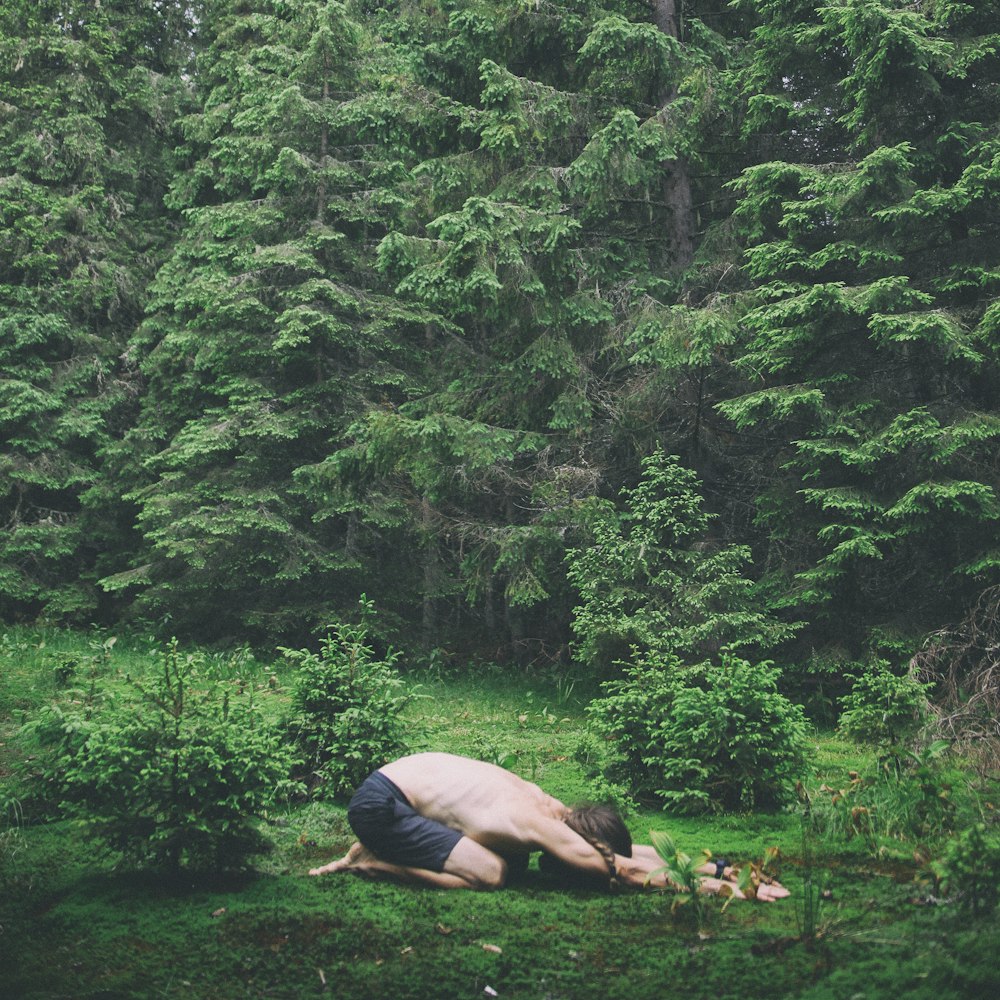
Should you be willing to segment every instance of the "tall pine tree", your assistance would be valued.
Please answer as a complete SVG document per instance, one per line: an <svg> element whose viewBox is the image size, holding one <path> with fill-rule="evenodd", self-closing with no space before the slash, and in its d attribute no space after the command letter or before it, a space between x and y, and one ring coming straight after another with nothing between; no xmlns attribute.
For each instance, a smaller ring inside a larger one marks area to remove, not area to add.
<svg viewBox="0 0 1000 1000"><path fill-rule="evenodd" d="M792 137L781 158L748 168L739 183L738 223L745 235L752 292L743 297L740 324L746 336L736 363L749 382L723 409L757 445L752 460L765 477L757 520L767 533L772 582L787 602L804 607L824 626L810 638L859 646L875 626L899 628L912 636L953 616L1000 571L996 450L1000 419L991 387L997 384L998 195L1000 174L997 5L939 2L916 6L883 0L845 0L837 5L766 3L747 85L760 92L751 102L753 129Z"/></svg>
<svg viewBox="0 0 1000 1000"><path fill-rule="evenodd" d="M697 151L684 137L684 124L708 112L707 84L726 47L701 21L680 40L681 28L630 19L613 7L586 2L534 7L479 3L454 5L446 24L426 18L409 22L405 33L386 21L385 38L410 56L406 85L417 103L428 91L454 103L463 126L451 146L416 167L405 224L383 239L378 258L400 297L438 317L428 342L439 368L430 392L405 404L373 410L356 428L357 441L329 461L330 478L369 487L377 481L409 508L425 554L423 630L429 643L441 621L461 622L463 597L491 646L510 646L525 655L554 655L566 639L570 598L561 557L574 499L617 487L622 469L638 473L638 456L621 454L623 418L616 393L625 359L623 336L638 314L672 301L680 274L690 262L695 226L689 169Z"/></svg>
<svg viewBox="0 0 1000 1000"><path fill-rule="evenodd" d="M209 4L199 25L199 110L182 122L190 163L172 187L168 205L184 214L184 232L152 286L148 318L128 349L149 381L141 416L122 444L118 460L137 514L142 543L128 565L103 579L104 587L137 593L136 610L155 617L169 615L181 627L215 635L286 635L326 621L341 607L353 605L367 582L357 575L356 509L331 501L318 508L296 475L341 443L345 427L370 399L390 398L403 390L415 330L419 352L424 328L380 290L371 252L393 212L392 187L403 168L371 134L379 110L370 104L365 73L372 57L366 34L338 2L261 2Z"/></svg>
<svg viewBox="0 0 1000 1000"><path fill-rule="evenodd" d="M135 389L117 360L141 315L144 291L167 236L159 210L169 171L170 123L179 98L186 5L164 2L142 8L117 0L96 4L74 0L13 0L0 11L0 518L0 616L41 615L54 619L89 619L99 604L93 568L107 532L103 513L82 511L82 496L101 479L101 452Z"/></svg>

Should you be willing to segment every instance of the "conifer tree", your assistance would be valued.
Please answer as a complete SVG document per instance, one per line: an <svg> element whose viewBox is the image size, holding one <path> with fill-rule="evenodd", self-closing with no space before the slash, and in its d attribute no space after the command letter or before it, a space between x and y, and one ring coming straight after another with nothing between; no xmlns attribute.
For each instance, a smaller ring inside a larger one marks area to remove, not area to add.
<svg viewBox="0 0 1000 1000"><path fill-rule="evenodd" d="M657 451L643 460L643 474L636 488L622 490L619 506L598 497L588 503L585 518L590 531L585 546L568 550L569 577L581 598L572 622L577 638L577 656L595 676L610 678L622 664L648 662L693 664L717 655L722 648L761 655L789 637L795 630L772 617L755 602L752 581L744 574L751 555L747 546L715 547L705 539L713 517L704 508L696 476L673 458Z"/></svg>
<svg viewBox="0 0 1000 1000"><path fill-rule="evenodd" d="M146 321L128 349L149 382L140 417L116 455L136 507L142 544L127 566L104 578L105 588L138 594L138 611L171 616L183 627L218 630L251 626L259 633L289 633L324 616L339 577L357 565L343 526L350 512L315 509L296 482L296 470L324 455L366 395L394 393L400 376L392 358L407 346L393 339L401 312L372 288L363 249L384 230L379 188L396 167L370 161L357 119L366 39L340 3L295 4L264 2L207 4L199 28L199 109L183 121L189 165L172 186L168 204L184 214L185 226L171 258L155 277Z"/></svg>
<svg viewBox="0 0 1000 1000"><path fill-rule="evenodd" d="M768 562L777 591L828 624L811 637L858 645L875 625L898 625L912 635L946 620L997 575L1000 546L996 448L1000 419L991 386L997 385L998 133L998 40L995 31L1000 6L939 2L915 6L883 0L847 0L836 5L765 3L748 84L761 93L751 101L753 129L789 137L780 157L747 169L739 183L738 221L747 239L747 273L754 284L739 321L746 337L736 364L749 380L744 392L723 406L743 434L754 433L761 449L752 458L766 476L757 521L770 537Z"/></svg>
<svg viewBox="0 0 1000 1000"><path fill-rule="evenodd" d="M92 570L106 528L103 514L82 512L82 496L101 479L101 451L134 388L116 361L140 316L144 289L166 236L158 209L169 169L169 127L180 88L179 67L184 58L182 28L189 5L164 2L143 8L118 0L97 4L68 0L12 0L0 10L0 443L0 617L23 614L80 620L94 615L97 601Z"/></svg>
<svg viewBox="0 0 1000 1000"><path fill-rule="evenodd" d="M286 635L325 621L340 602L354 605L359 589L378 590L358 578L357 510L328 497L320 508L297 475L340 443L350 419L371 399L390 398L402 391L425 332L421 318L380 293L371 250L393 213L392 185L404 167L378 143L379 109L366 89L365 62L371 53L364 31L337 2L210 4L199 27L202 51L197 64L201 108L182 122L189 164L173 185L168 202L186 222L171 258L155 277L146 321L128 349L149 380L140 420L125 439L118 458L137 508L142 544L127 566L104 578L104 587L137 593L137 611L158 616L168 614L183 627L217 634ZM392 550L387 536L377 543Z"/></svg>
<svg viewBox="0 0 1000 1000"><path fill-rule="evenodd" d="M624 358L620 333L640 310L672 300L678 274L689 262L694 228L683 123L707 111L704 89L726 48L704 23L687 35L687 44L647 19L631 20L607 4L551 4L538 8L484 4L455 5L445 29L427 19L406 27L424 34L412 48L408 86L415 95L430 90L457 104L463 125L452 146L419 164L404 225L389 233L379 247L379 263L400 296L439 318L430 344L439 370L431 392L400 407L373 411L358 426L356 443L330 459L331 474L367 483L384 476L419 520L426 563L425 602L453 608L458 585L488 633L505 634L517 649L556 649L565 638L570 598L561 558L571 499L604 490L605 469L617 462L621 420L614 387ZM387 39L399 46L402 33L384 25ZM628 455L623 464L634 471L639 460Z"/></svg>

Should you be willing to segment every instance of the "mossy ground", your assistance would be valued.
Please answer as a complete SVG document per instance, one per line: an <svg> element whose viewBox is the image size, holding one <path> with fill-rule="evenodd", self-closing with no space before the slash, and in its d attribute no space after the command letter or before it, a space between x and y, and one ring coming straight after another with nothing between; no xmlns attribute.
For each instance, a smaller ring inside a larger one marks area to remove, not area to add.
<svg viewBox="0 0 1000 1000"><path fill-rule="evenodd" d="M331 997L429 1000L496 996L521 1000L636 1000L682 996L686 998L976 998L1000 995L1000 928L995 917L973 921L951 905L926 906L903 849L895 859L874 860L847 846L805 843L797 813L688 818L641 810L629 818L636 839L646 839L650 828L668 829L690 854L707 847L735 858L760 858L767 847L779 846L791 899L767 906L708 899L701 927L672 912L669 893L615 894L558 888L533 868L522 882L496 894L449 893L365 882L350 876L308 878L307 869L344 851L351 839L341 806L313 802L272 815L267 829L275 845L249 875L227 879L191 876L179 883L126 871L67 822L10 816L0 838L0 996L7 998L158 998ZM512 768L566 801L585 797L588 781L572 755L584 727L582 706L559 690L510 674L448 681L423 679L413 713L424 746L499 760L513 758ZM101 651L101 637L11 632L4 641L0 706L0 782L16 790L24 749L14 732L35 706L66 691L53 670L76 656L78 680L95 671L108 681L151 662L141 645L118 644L109 660ZM831 776L866 763L858 748L829 736L816 739L818 768ZM276 713L283 707L286 678L258 664L241 663ZM829 891L815 915L816 936L804 937L808 877ZM233 666L220 657L220 675ZM821 860L803 863L811 851Z"/></svg>

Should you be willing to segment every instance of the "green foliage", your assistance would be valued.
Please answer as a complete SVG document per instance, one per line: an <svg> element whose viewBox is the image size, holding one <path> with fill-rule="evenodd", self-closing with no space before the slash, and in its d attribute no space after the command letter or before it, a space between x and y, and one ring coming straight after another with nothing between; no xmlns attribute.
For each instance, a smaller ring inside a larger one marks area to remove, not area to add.
<svg viewBox="0 0 1000 1000"><path fill-rule="evenodd" d="M666 832L650 830L650 842L665 864L649 873L649 881L660 875L665 877L669 886L675 890L670 911L675 914L683 913L699 930L704 923L706 908L704 899L700 892L702 877L697 868L712 858L712 852L704 849L700 858L694 859L677 847L672 837Z"/></svg>
<svg viewBox="0 0 1000 1000"><path fill-rule="evenodd" d="M52 620L89 621L98 606L93 570L106 536L116 536L115 510L82 511L86 494L103 479L100 450L107 445L136 388L132 374L118 371L117 359L143 307L145 290L166 235L161 198L167 181L172 112L184 84L179 80L184 12L110 1L100 5L71 0L58 4L13 0L0 11L0 371L0 523L0 616L43 614Z"/></svg>
<svg viewBox="0 0 1000 1000"><path fill-rule="evenodd" d="M736 857L757 857L772 844L788 859L781 876L793 895L773 905L731 905L720 915L721 901L704 897L711 935L700 938L685 924L685 903L674 921L668 914L673 898L654 892L633 892L611 898L602 890L556 887L531 865L522 882L487 900L475 894L421 891L341 876L310 879L304 872L343 853L353 838L340 805L298 801L273 813L266 830L275 848L255 862L258 877L233 879L187 873L178 886L125 871L113 853L93 850L75 824L0 815L0 926L0 959L6 992L12 996L149 995L160 993L242 1000L251 992L305 997L322 988L321 969L333 993L369 1000L391 996L453 1000L480 994L487 982L502 996L534 999L550 988L575 1000L657 1000L666 981L689 998L864 995L871 1000L895 1000L902 986L916 999L978 1000L995 992L998 925L957 905L914 906L913 898L940 891L906 882L915 865L860 858L852 845L818 842L809 873L800 864L800 828L795 814L671 817L640 810L629 822L636 840L649 842L649 828L665 828L692 855L703 845ZM474 681L465 676L437 686L413 708L432 727L435 746L464 753L481 734L520 755L519 774L536 755L541 786L567 803L585 795L584 782L570 754L584 722L572 707L573 724L557 730L512 723L536 682L506 668ZM817 951L794 941L808 873L814 885L833 894L819 904ZM834 754L844 767L862 767L864 755L827 734L816 734L824 756ZM46 649L89 655L87 635L48 632ZM123 634L111 662L138 674L154 664L131 651ZM32 658L28 682L49 685L49 668L33 649L14 656L17 665ZM4 738L0 759L9 764L12 747ZM265 712L279 698L260 697ZM10 717L0 708L0 726Z"/></svg>
<svg viewBox="0 0 1000 1000"><path fill-rule="evenodd" d="M995 910L1000 899L1000 836L981 822L962 830L949 841L940 857L931 863L931 868L941 889L961 907L975 917L987 916Z"/></svg>
<svg viewBox="0 0 1000 1000"><path fill-rule="evenodd" d="M282 649L285 658L295 665L291 712L286 724L287 732L303 754L307 784L316 796L347 797L374 769L407 752L407 724L401 713L415 698L394 667L400 653L391 650L380 659L367 641L374 604L362 596L360 603L362 623L333 625L320 643L320 651Z"/></svg>
<svg viewBox="0 0 1000 1000"><path fill-rule="evenodd" d="M364 502L342 491L315 493L304 471L321 460L371 402L400 398L421 358L412 313L389 296L375 272L370 243L384 233L396 210L389 191L399 180L407 153L368 140L379 111L371 102L380 74L393 66L371 62L371 40L341 3L315 1L294 5L265 1L242 5L210 4L199 26L196 107L182 119L184 168L166 199L184 217L170 255L151 284L145 321L130 340L129 355L149 380L138 413L108 458L135 518L136 543L104 560L103 588L130 601L136 613L186 629L231 637L296 637L348 607L362 559L392 547L390 525L383 518L375 535L364 533Z"/></svg>
<svg viewBox="0 0 1000 1000"><path fill-rule="evenodd" d="M588 801L603 802L613 805L623 817L628 817L635 809L636 803L631 790L625 783L611 779L611 775L625 776L627 770L622 767L623 757L614 744L598 734L593 724L580 737L574 749L573 758L581 767L588 780Z"/></svg>
<svg viewBox="0 0 1000 1000"><path fill-rule="evenodd" d="M873 744L890 747L898 747L916 734L927 717L929 684L922 684L909 672L900 675L893 672L886 661L878 660L854 678L850 693L843 698L840 725L846 734L855 739Z"/></svg>
<svg viewBox="0 0 1000 1000"><path fill-rule="evenodd" d="M28 725L52 755L47 776L57 787L62 812L80 819L88 831L138 865L176 871L182 867L210 870L238 868L266 845L255 822L296 787L289 777L294 758L291 749L282 744L277 728L265 722L249 691L242 693L242 684L206 681L202 655L180 653L175 640L163 650L161 670L151 679L131 682L131 696L79 711L50 706Z"/></svg>
<svg viewBox="0 0 1000 1000"><path fill-rule="evenodd" d="M589 536L587 545L568 550L568 577L580 593L581 603L574 611L574 629L578 638L577 655L598 676L608 676L615 663L635 657L676 657L693 663L724 646L762 651L794 632L755 603L752 581L741 574L750 557L746 547L732 546L713 551L704 541L711 519L704 510L695 473L681 466L678 459L658 451L644 459L641 483L621 493L622 508L619 512L609 501L594 499L582 509Z"/></svg>
<svg viewBox="0 0 1000 1000"><path fill-rule="evenodd" d="M605 695L591 703L587 711L594 729L614 746L621 758L609 768L612 779L627 781L642 794L659 796L670 809L687 812L775 808L788 800L793 785L805 768L807 728L802 710L777 691L778 671L770 662L752 663L725 652L719 665L708 663L686 668L675 660L638 660L627 668L622 679L604 684Z"/></svg>
<svg viewBox="0 0 1000 1000"><path fill-rule="evenodd" d="M859 841L871 855L877 857L909 847L910 856L921 845L940 845L965 823L977 821L982 814L959 763L947 758L948 743L941 739L917 751L891 753L879 759L876 767L863 773L851 770L843 779L821 784L808 806L814 828L841 842Z"/></svg>
<svg viewBox="0 0 1000 1000"><path fill-rule="evenodd" d="M619 331L632 327L632 309L665 307L674 290L669 280L690 260L690 180L678 160L698 143L683 141L681 124L692 113L687 103L657 114L675 81L700 94L699 114L716 103L684 75L697 64L704 84L727 48L708 28L693 29L687 48L662 26L612 4L558 4L546 6L477 4L454 11L446 22L409 12L406 31L420 34L395 82L419 119L442 105L453 122L451 141L419 146L423 160L412 169L421 186L401 188L401 217L378 244L378 265L406 306L423 317L433 370L427 370L427 390L399 406L373 408L352 430L350 442L317 468L328 491L346 484L373 497L384 511L390 496L406 507L423 563L421 614L424 645L433 645L448 608L461 601L491 635L524 661L562 645L570 595L564 578L563 540L574 501L591 494L604 469L616 463L622 434L614 396L622 357ZM382 21L380 27L395 42L402 34Z"/></svg>
<svg viewBox="0 0 1000 1000"><path fill-rule="evenodd" d="M996 380L995 342L984 332L995 296L996 229L996 199L980 182L997 169L993 88L997 6L946 3L914 8L877 0L852 0L831 6L768 4L750 61L751 130L795 129L773 160L749 165L734 187L741 197L733 218L743 233L747 254L746 337L735 359L747 383L720 407L743 432L765 434L756 520L768 547L773 587L813 620L818 646L834 642L859 649L871 628L910 621L945 623L993 578L989 553L994 550L998 488L993 462L996 404L984 387Z"/></svg>
<svg viewBox="0 0 1000 1000"><path fill-rule="evenodd" d="M803 619L798 662L836 647L861 660L873 629L891 625L914 639L957 618L998 575L997 287L996 2L900 4L893 0L631 5L584 2L363 5L317 0L195 4L10 0L0 17L0 425L0 616L116 622L125 612L158 628L228 642L297 642L347 613L362 585L384 608L381 638L539 664L567 663L574 596L564 550L586 548L581 525L643 552L637 463L660 446L697 473L715 517L642 578L644 554L583 611L580 649L603 677L666 618L663 647L693 663L728 643L762 655ZM619 587L653 594L645 623Z"/></svg>
<svg viewBox="0 0 1000 1000"><path fill-rule="evenodd" d="M998 2L868 0L626 4L599 0L361 4L324 1L7 0L0 24L0 618L118 622L123 615L220 643L298 642L350 608L363 584L384 609L378 637L547 670L568 664L575 602L578 648L593 682L630 662L695 665L729 644L751 659L771 652L801 618L800 646L781 648L818 715L846 693L846 724L868 739L897 740L886 779L866 788L884 813L910 814L926 797L915 778L892 803L890 773L917 775L899 745L918 693L878 673L845 691L849 665L881 656L902 663L926 635L960 619L1000 578L997 373L1000 327ZM989 638L972 675L954 644L939 646L934 696L973 716L970 735L997 729L977 678L992 676ZM96 661L46 648L43 678L23 685L4 648L2 704L24 712L60 685L67 695L95 679ZM638 461L658 447L684 457L717 517L703 522L678 470L636 486ZM872 636L885 627L907 638L903 656L873 648Z"/></svg>
<svg viewBox="0 0 1000 1000"><path fill-rule="evenodd" d="M580 51L580 56L593 66L592 75L595 92L610 94L638 103L655 103L660 94L669 88L670 64L677 60L679 47L678 40L650 24L636 24L619 15L612 15L597 21ZM630 79L635 89L631 94L623 93L623 78Z"/></svg>

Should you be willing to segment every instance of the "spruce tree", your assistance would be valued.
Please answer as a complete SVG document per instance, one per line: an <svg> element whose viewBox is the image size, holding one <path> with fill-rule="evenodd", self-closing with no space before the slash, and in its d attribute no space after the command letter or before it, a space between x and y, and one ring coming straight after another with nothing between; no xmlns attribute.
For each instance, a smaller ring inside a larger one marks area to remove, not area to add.
<svg viewBox="0 0 1000 1000"><path fill-rule="evenodd" d="M636 488L622 490L619 505L597 498L587 503L585 517L589 530L586 544L568 551L569 577L581 599L573 614L577 657L595 677L612 678L621 666L654 663L669 671L668 665L692 664L716 657L722 649L762 655L790 636L795 631L766 613L755 599L752 582L745 573L751 554L746 546L717 546L707 538L713 516L705 510L696 475L659 451L643 459L643 475Z"/></svg>
<svg viewBox="0 0 1000 1000"><path fill-rule="evenodd" d="M743 434L753 434L759 446L752 459L764 479L756 517L769 538L767 559L776 591L823 623L811 639L859 646L874 626L897 626L912 636L951 617L1000 570L996 450L1000 419L991 387L997 384L998 112L997 5L940 2L916 7L883 0L848 0L835 5L766 3L747 85L762 90L752 102L751 128L795 136L777 159L747 168L740 180L736 220L747 240L746 270L753 288L741 301L739 368L748 379L744 392L722 407Z"/></svg>
<svg viewBox="0 0 1000 1000"><path fill-rule="evenodd" d="M438 368L426 394L401 406L373 411L357 426L355 443L329 460L333 475L361 483L381 482L412 511L425 555L424 619L427 642L443 612L463 614L463 598L492 642L531 655L553 655L565 641L570 598L561 557L573 500L615 487L639 465L616 395L626 356L622 332L637 325L636 315L667 307L690 260L695 227L689 170L697 146L685 137L685 124L711 114L706 89L727 50L719 36L701 21L668 32L645 17L631 19L612 6L588 3L525 7L485 4L455 5L445 26L427 19L380 26L388 42L408 52L410 71L402 84L415 95L435 94L453 103L462 126L451 145L416 166L407 212L379 246L379 263L400 297L438 318L428 342Z"/></svg>
<svg viewBox="0 0 1000 1000"><path fill-rule="evenodd" d="M117 361L141 314L143 294L166 235L158 212L169 169L169 126L178 97L179 65L184 55L177 26L183 25L186 6L164 3L145 10L119 0L96 4L65 0L13 0L0 11L0 363L0 524L0 617L26 614L81 621L94 616L98 601L92 568L111 527L103 511L82 511L83 496L101 480L101 453L135 388Z"/></svg>
<svg viewBox="0 0 1000 1000"><path fill-rule="evenodd" d="M328 496L318 506L300 473L341 443L348 423L370 400L389 399L402 392L425 332L420 318L382 294L373 266L373 245L384 233L393 210L392 187L404 169L374 134L380 115L366 79L373 55L364 31L337 2L210 4L199 26L198 110L182 121L188 163L173 185L167 204L184 215L184 231L152 285L147 318L128 350L149 381L139 420L117 452L143 543L125 566L103 579L104 587L136 594L137 613L171 617L181 628L217 635L289 635L326 621L370 585L358 576L357 503Z"/></svg>

